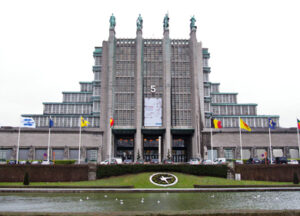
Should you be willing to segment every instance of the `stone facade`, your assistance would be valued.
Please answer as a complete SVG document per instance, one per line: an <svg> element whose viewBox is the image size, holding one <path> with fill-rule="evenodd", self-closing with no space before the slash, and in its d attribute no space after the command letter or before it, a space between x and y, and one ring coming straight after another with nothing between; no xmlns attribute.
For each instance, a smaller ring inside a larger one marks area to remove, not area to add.
<svg viewBox="0 0 300 216"><path fill-rule="evenodd" d="M237 93L219 91L220 83L211 82L209 78L210 71L209 62L210 54L207 48L203 48L196 36L196 28L193 23L190 33L190 38L182 40L173 39L169 38L169 28L163 27L163 39L143 39L143 25L136 29L136 38L128 39L117 38L114 24L109 29L109 39L103 42L101 47L96 47L93 54L95 61L93 68L94 80L90 82L80 82L81 88L79 92L63 92L63 101L59 103L44 103L44 111L42 115L27 114L23 117L31 117L36 121L37 129L22 130L20 148L29 148L28 152L23 151L22 155L28 155L29 159L34 159L42 153L36 154L34 149L42 149L47 146L48 134L48 123L50 115L54 121L54 128L51 137L51 148L54 153L63 159L75 157L76 152L69 150L78 146L78 139L79 121L81 116L90 122L89 126L83 130L82 139L84 143L82 149L83 153L81 160L87 160L91 157L87 154L97 155L97 161L113 157L120 157L127 159L137 160L138 155L145 160L157 159L162 160L170 157L176 162L186 162L189 158L196 157L205 159L210 157L213 143L214 157L240 158L241 150L239 143L239 118L243 119L254 131L250 133L243 133L243 156L255 156L269 148L268 135L268 119L272 118L279 127L279 115L257 115L257 104L252 103L242 104L237 103ZM298 148L295 144L296 138L292 141L296 131L290 129L287 134L282 132L283 129L272 130L274 145L286 155L295 155L295 152L290 153L290 149ZM0 158L2 149L10 149L7 157L15 158L16 146L18 135L17 129L4 129L0 129ZM213 129L212 137L210 133L211 117L222 121L223 129ZM109 124L110 118L114 118L114 127ZM88 149L97 149L96 154Z"/></svg>

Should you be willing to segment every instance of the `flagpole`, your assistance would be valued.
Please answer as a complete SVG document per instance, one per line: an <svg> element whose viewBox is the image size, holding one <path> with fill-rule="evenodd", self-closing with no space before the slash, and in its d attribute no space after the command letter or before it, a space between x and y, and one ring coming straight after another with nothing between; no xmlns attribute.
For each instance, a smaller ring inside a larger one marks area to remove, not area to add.
<svg viewBox="0 0 300 216"><path fill-rule="evenodd" d="M109 142L109 163L111 163L111 149L112 145L111 147L112 143L112 127L110 126Z"/></svg>
<svg viewBox="0 0 300 216"><path fill-rule="evenodd" d="M269 127L269 136L270 150L270 164L272 164L272 153L271 140L271 135L270 124ZM266 159L265 158L265 160L266 160Z"/></svg>
<svg viewBox="0 0 300 216"><path fill-rule="evenodd" d="M213 163L213 141L212 130L212 126L210 131L211 133L211 159Z"/></svg>
<svg viewBox="0 0 300 216"><path fill-rule="evenodd" d="M80 164L80 154L81 140L81 118L80 116L80 120L79 127L80 127L79 134L79 145L78 158L78 164Z"/></svg>
<svg viewBox="0 0 300 216"><path fill-rule="evenodd" d="M18 164L19 156L19 151L20 139L20 135L21 127L19 127L18 134L17 150L16 157L16 164Z"/></svg>
<svg viewBox="0 0 300 216"><path fill-rule="evenodd" d="M297 138L298 146L298 150L299 154L298 152L298 157L300 157L300 147L299 138L299 134L298 121L297 122Z"/></svg>
<svg viewBox="0 0 300 216"><path fill-rule="evenodd" d="M50 136L51 130L50 119L49 121L49 126L48 141L48 145L47 156L47 160L49 164L50 158ZM51 115L50 118L51 120Z"/></svg>
<svg viewBox="0 0 300 216"><path fill-rule="evenodd" d="M241 127L241 121L239 116L239 125L240 139L240 150L241 160L243 163L242 150L242 140Z"/></svg>

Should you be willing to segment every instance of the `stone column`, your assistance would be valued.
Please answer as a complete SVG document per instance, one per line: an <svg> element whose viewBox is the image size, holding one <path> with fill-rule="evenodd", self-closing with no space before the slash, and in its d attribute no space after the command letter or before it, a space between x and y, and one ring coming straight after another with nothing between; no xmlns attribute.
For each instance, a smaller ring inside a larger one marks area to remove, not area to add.
<svg viewBox="0 0 300 216"><path fill-rule="evenodd" d="M196 28L192 28L190 35L190 47L191 59L190 57L191 62L192 82L192 107L193 105L192 114L192 125L194 129L194 133L192 139L192 151L193 157L198 157L203 158L204 154L203 153L203 149L201 137L201 131L203 127L204 123L204 93L203 80L202 57L202 44L197 42L196 33Z"/></svg>
<svg viewBox="0 0 300 216"><path fill-rule="evenodd" d="M250 157L253 158L255 157L255 149L256 148L252 147L250 149Z"/></svg>
<svg viewBox="0 0 300 216"><path fill-rule="evenodd" d="M136 90L135 88L136 94L136 120L135 124L136 128L135 140L134 153L134 159L136 162L138 153L139 152L141 159L143 158L142 137L141 128L142 130L143 116L143 68L142 70L143 60L142 62L143 56L142 57L143 51L143 44L142 31L141 29L137 29L136 42Z"/></svg>
<svg viewBox="0 0 300 216"><path fill-rule="evenodd" d="M163 125L166 129L164 139L164 144L162 148L163 150L163 159L167 159L168 153L169 152L171 157L172 151L171 130L171 42L169 36L169 29L164 29L163 48L163 62L164 84L164 91L163 112Z"/></svg>
<svg viewBox="0 0 300 216"><path fill-rule="evenodd" d="M112 145L113 141L113 137L110 126L109 121L112 116L113 118L113 92L114 74L115 52L115 32L113 28L110 28L109 33L109 38L108 42L103 42L103 58L102 71L101 94L101 108L100 129L104 132L102 141L103 145L103 158L107 160L110 156L113 157L113 147Z"/></svg>

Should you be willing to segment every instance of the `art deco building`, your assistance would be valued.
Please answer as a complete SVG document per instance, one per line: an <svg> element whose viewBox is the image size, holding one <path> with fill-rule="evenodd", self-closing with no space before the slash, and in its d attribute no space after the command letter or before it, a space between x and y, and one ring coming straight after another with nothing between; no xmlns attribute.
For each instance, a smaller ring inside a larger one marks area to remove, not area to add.
<svg viewBox="0 0 300 216"><path fill-rule="evenodd" d="M195 19L191 18L190 33L190 38L183 40L169 38L168 16L164 20L163 35L162 39L149 39L143 38L143 28L141 16L137 21L136 38L128 39L117 38L115 30L115 20L112 15L109 32L109 37L107 41L103 41L102 46L96 47L93 54L95 61L93 68L94 80L90 82L80 82L80 92L63 92L63 102L50 102L44 103L44 110L42 115L22 115L34 118L38 128L48 128L49 115L54 119L54 128L78 128L80 115L90 122L89 128L95 128L102 132L102 142L101 154L103 159L111 156L127 158L136 160L138 154L148 162L151 158L166 158L171 155L173 160L179 162L187 161L188 158L195 157L203 158L207 154L209 143L205 143L207 139L203 139L203 132L206 128L210 128L211 116L221 121L224 128L239 128L238 120L240 116L251 128L268 128L268 118L272 118L279 126L279 116L257 115L257 104L237 104L237 93L226 93L218 91L220 84L211 82L209 78L210 72L209 62L210 54L207 48L202 48L202 43L197 40L196 33ZM115 120L112 129L109 123L111 117Z"/></svg>

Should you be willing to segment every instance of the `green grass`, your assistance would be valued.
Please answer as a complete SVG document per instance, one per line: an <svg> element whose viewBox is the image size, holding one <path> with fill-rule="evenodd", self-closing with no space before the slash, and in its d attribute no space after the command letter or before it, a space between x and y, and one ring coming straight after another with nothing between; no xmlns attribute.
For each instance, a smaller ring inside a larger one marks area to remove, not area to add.
<svg viewBox="0 0 300 216"><path fill-rule="evenodd" d="M31 182L29 186L129 186L133 185L136 188L163 188L152 184L149 180L149 178L153 173L147 172L149 173L144 173L120 176L118 177L114 177L104 178L99 180L93 181L67 182L44 182ZM170 188L193 188L195 184L198 185L280 185L293 184L290 182L277 182L257 181L253 181L245 180L241 181L229 180L223 178L211 177L202 177L180 173L174 173L178 178L178 183ZM22 186L23 182L15 183L0 182L0 186Z"/></svg>

